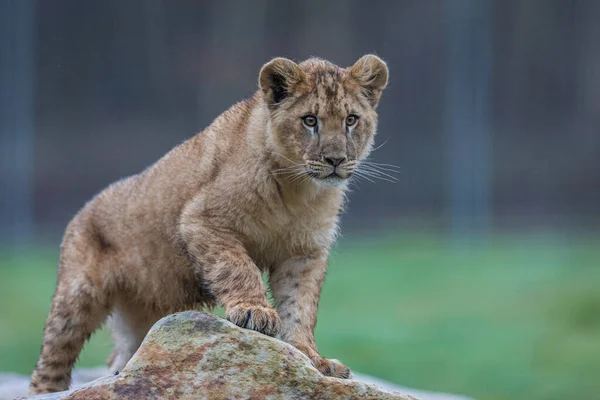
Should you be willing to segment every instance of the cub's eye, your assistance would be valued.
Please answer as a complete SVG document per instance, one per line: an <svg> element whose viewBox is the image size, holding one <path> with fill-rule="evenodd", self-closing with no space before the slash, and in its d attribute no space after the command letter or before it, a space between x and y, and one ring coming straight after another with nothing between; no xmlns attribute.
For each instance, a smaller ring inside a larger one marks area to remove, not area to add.
<svg viewBox="0 0 600 400"><path fill-rule="evenodd" d="M358 116L352 114L347 116L345 122L347 126L352 126L356 124L359 118Z"/></svg>
<svg viewBox="0 0 600 400"><path fill-rule="evenodd" d="M309 115L302 117L303 122L306 126L311 127L315 127L317 124L317 120L316 116L312 115Z"/></svg>

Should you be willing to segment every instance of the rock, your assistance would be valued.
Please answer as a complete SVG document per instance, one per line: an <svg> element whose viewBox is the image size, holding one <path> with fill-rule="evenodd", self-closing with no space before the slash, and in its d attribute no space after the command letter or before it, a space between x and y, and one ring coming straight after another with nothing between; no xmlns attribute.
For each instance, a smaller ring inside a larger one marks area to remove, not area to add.
<svg viewBox="0 0 600 400"><path fill-rule="evenodd" d="M474 400L469 397L458 395L443 393L431 392L403 387L377 378L362 374L353 372L353 379L366 383L370 383L387 390L408 394L422 400Z"/></svg>
<svg viewBox="0 0 600 400"><path fill-rule="evenodd" d="M353 373L353 379L362 382L374 384L389 391L394 391L411 395L421 400L474 400L467 397L452 394L432 392L403 387L380 379L363 374ZM28 390L29 378L23 375L12 373L0 373L0 400L12 400L20 396L26 396ZM93 380L106 376L109 372L106 367L79 368L73 372L73 382L72 384L75 389ZM32 398L37 399L58 399L73 391L65 392L58 394L45 395L47 397L37 396Z"/></svg>
<svg viewBox="0 0 600 400"><path fill-rule="evenodd" d="M100 378L76 388L78 383L105 373L105 369L89 369L73 373L74 389L64 392L28 397L37 400L72 399L144 399L148 398L165 399L386 399L408 400L416 398L383 387L382 380L375 384L353 379L345 380L322 376L310 363L309 359L295 348L283 342L256 332L240 328L224 320L204 313L189 311L168 316L157 322L147 335L140 348L121 373ZM27 379L17 375L5 376L4 385L0 374L0 399L13 398L26 392ZM424 395L422 400L458 400L458 397L428 397Z"/></svg>

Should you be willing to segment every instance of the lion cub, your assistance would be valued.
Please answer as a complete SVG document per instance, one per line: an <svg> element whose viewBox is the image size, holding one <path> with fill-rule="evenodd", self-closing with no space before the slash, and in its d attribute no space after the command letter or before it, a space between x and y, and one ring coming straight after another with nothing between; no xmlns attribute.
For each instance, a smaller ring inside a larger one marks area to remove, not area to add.
<svg viewBox="0 0 600 400"><path fill-rule="evenodd" d="M87 338L108 319L116 343L108 364L113 371L121 370L137 349L150 327L161 317L180 310L223 305L228 320L241 327L280 337L306 354L322 374L346 379L351 372L343 364L320 357L313 338L319 299L327 265L328 252L333 243L349 177L372 149L377 122L376 106L389 77L386 64L374 55L365 55L350 68L341 68L324 60L312 58L299 64L284 58L273 59L260 70L259 88L252 98L232 106L202 132L178 146L142 173L112 184L86 204L67 227L61 247L57 284L46 324L41 354L32 376L30 390L32 394L67 390L72 368ZM268 271L276 310L269 304L261 272Z"/></svg>

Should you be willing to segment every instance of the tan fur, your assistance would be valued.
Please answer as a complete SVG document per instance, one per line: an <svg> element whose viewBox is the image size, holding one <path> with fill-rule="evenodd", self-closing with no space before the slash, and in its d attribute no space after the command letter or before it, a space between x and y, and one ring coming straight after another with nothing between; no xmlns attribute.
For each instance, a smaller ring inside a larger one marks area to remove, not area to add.
<svg viewBox="0 0 600 400"><path fill-rule="evenodd" d="M62 243L57 285L45 329L42 351L31 380L30 392L34 394L68 389L71 369L86 340L108 317L116 344L109 361L114 372L121 369L137 349L150 326L164 315L180 310L223 305L227 318L237 325L272 335L281 334L281 338L305 352L323 374L348 378L349 370L339 363L319 357L314 339L318 303L329 251L334 241L348 177L371 150L377 122L375 107L387 82L387 67L378 57L368 55L346 70L321 59L310 59L300 64L279 57L264 66L259 75L259 90L252 98L234 105L201 133L179 145L142 173L114 183L94 198L69 223ZM269 304L261 275L268 270L277 312ZM307 113L318 117L318 130L307 127L302 119ZM344 124L349 113L360 117L351 129ZM328 158L339 163L335 170Z"/></svg>

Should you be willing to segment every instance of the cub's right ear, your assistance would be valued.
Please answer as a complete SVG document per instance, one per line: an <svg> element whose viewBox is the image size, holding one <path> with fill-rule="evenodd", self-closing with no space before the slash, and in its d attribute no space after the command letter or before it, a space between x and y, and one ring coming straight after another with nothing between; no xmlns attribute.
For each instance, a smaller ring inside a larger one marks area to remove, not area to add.
<svg viewBox="0 0 600 400"><path fill-rule="evenodd" d="M304 73L296 63L286 58L275 58L263 66L259 74L259 86L263 93L265 100L270 108L274 108L282 101L290 95L295 85L299 84L304 78Z"/></svg>

